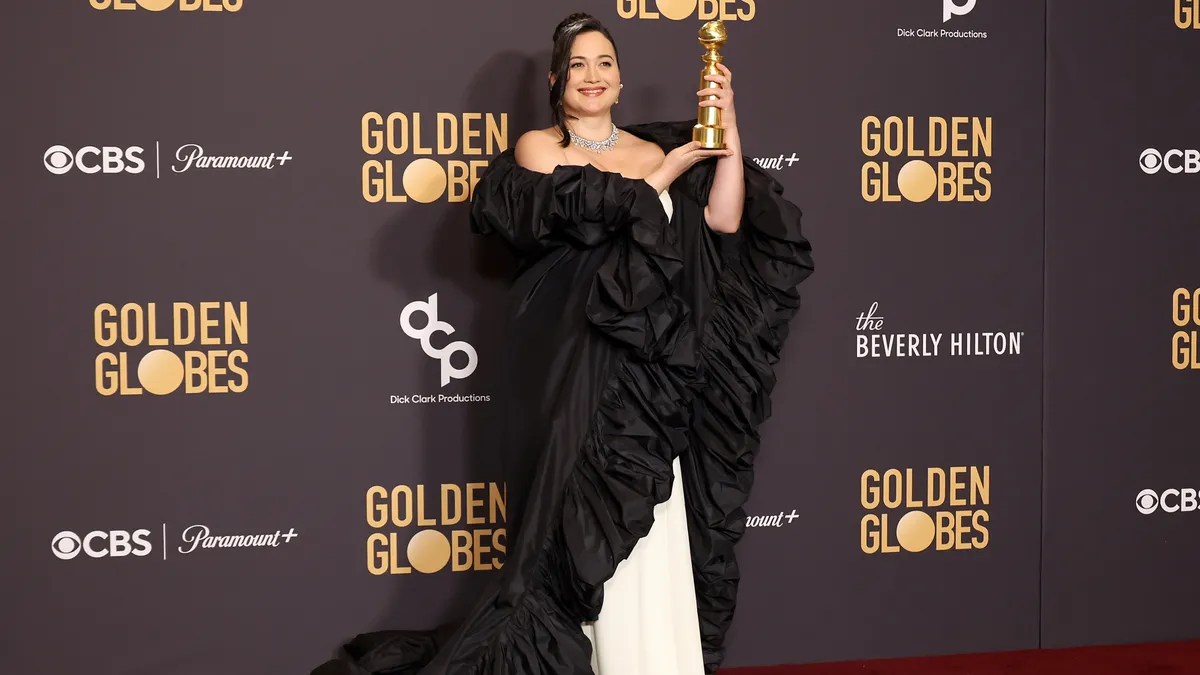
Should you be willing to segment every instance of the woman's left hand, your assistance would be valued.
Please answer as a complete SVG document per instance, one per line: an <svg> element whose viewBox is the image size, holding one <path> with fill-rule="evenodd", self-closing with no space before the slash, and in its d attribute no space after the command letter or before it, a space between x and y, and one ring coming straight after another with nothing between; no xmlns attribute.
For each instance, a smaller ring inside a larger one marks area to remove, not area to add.
<svg viewBox="0 0 1200 675"><path fill-rule="evenodd" d="M734 93L731 87L732 72L724 65L718 62L717 67L722 73L718 75L710 75L703 77L707 81L719 83L720 88L706 88L698 91L697 95L703 99L710 96L717 96L712 100L700 100L699 107L716 107L722 111L722 128L729 129L736 128L736 116L734 102Z"/></svg>

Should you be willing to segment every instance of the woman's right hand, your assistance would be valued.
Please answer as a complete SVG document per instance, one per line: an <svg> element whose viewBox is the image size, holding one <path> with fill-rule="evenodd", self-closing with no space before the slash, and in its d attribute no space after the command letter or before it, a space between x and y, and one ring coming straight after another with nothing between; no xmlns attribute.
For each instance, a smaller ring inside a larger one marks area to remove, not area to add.
<svg viewBox="0 0 1200 675"><path fill-rule="evenodd" d="M645 179L659 193L665 191L675 180L699 161L713 157L724 157L733 155L734 151L730 148L722 149L704 149L698 141L693 141L676 148L666 155L661 165Z"/></svg>

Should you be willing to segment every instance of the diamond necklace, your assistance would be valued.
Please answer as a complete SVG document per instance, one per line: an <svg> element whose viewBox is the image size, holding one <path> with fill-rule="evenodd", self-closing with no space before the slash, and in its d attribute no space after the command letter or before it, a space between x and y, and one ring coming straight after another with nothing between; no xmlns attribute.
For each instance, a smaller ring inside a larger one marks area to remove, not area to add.
<svg viewBox="0 0 1200 675"><path fill-rule="evenodd" d="M581 147L581 148L595 152L599 152L612 150L616 143L618 138L618 130L614 123L612 126L612 131L609 137L602 141L595 141L580 137L572 130L568 128L571 140L571 142Z"/></svg>

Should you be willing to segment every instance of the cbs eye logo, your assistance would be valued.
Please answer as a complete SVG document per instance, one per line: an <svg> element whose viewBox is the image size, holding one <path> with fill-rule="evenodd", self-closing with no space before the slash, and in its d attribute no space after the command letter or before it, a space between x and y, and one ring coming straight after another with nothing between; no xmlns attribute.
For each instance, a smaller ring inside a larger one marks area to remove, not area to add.
<svg viewBox="0 0 1200 675"><path fill-rule="evenodd" d="M1151 514L1158 508L1159 500L1158 496L1153 490L1145 489L1140 492L1136 499L1136 505L1139 512L1145 515Z"/></svg>
<svg viewBox="0 0 1200 675"><path fill-rule="evenodd" d="M149 554L153 548L149 540L150 530L140 529L131 533L124 530L102 531L92 531L81 537L70 531L63 531L54 536L52 543L52 552L58 559L67 560L75 558L82 552L92 558L136 556L143 557Z"/></svg>
<svg viewBox="0 0 1200 675"><path fill-rule="evenodd" d="M1151 175L1157 173L1163 167L1163 156L1156 150L1151 148L1143 151L1140 156L1139 163L1143 172Z"/></svg>
<svg viewBox="0 0 1200 675"><path fill-rule="evenodd" d="M145 162L140 155L145 151L141 146L132 146L127 148L86 146L75 152L62 145L54 145L44 152L44 166L52 174L63 175L75 168L86 174L104 173L109 174L123 173L140 174L145 168Z"/></svg>

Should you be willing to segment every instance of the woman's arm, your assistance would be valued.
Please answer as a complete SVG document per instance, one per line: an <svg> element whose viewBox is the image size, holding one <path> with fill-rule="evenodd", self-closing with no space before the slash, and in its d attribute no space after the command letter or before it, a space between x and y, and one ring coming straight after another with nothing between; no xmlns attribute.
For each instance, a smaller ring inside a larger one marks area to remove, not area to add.
<svg viewBox="0 0 1200 675"><path fill-rule="evenodd" d="M733 91L731 87L731 73L727 67L718 62L717 67L723 74L706 76L706 80L720 83L720 89L705 88L696 93L702 96L717 96L715 100L705 100L698 103L702 107L716 107L722 111L722 123L726 147L732 153L718 159L708 203L704 209L704 217L710 228L721 233L735 233L740 225L745 197L742 150L736 120Z"/></svg>
<svg viewBox="0 0 1200 675"><path fill-rule="evenodd" d="M708 202L704 209L704 217L710 228L721 233L733 233L737 231L741 220L745 197L742 150L736 126L731 127L727 125L724 136L726 147L734 153L718 159Z"/></svg>

